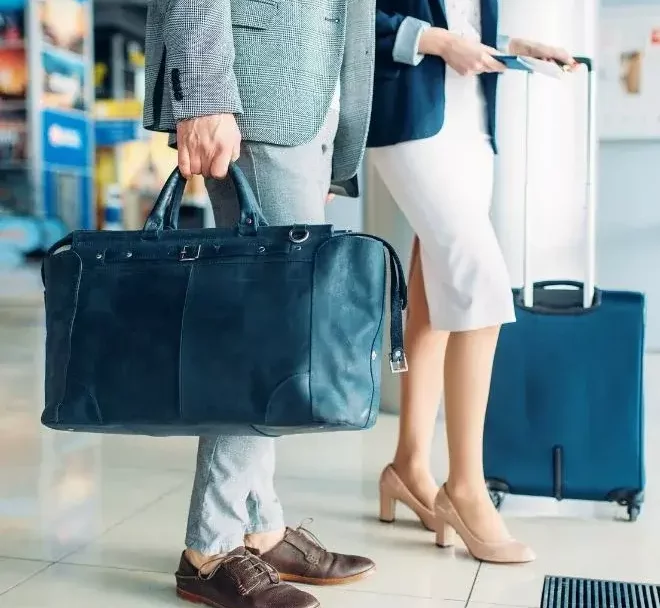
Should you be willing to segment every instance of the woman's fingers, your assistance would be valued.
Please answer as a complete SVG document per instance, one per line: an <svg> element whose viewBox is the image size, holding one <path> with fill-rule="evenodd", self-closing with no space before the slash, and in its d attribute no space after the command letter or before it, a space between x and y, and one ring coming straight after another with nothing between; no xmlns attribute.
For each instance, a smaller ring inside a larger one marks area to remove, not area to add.
<svg viewBox="0 0 660 608"><path fill-rule="evenodd" d="M481 60L482 72L504 72L505 68L504 64L496 59L492 55L485 52Z"/></svg>

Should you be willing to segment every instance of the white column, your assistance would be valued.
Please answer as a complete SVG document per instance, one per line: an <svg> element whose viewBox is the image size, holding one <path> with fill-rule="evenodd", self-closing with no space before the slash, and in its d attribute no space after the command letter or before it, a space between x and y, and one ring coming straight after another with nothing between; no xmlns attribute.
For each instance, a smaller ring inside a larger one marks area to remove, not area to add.
<svg viewBox="0 0 660 608"><path fill-rule="evenodd" d="M586 97L586 78L580 73L560 81L535 76L531 83L531 141L529 161L532 208L534 278L571 278L581 280L583 276L584 208L583 186L585 173ZM510 73L501 78L498 106L498 136L500 152L497 162L493 207L493 221L511 273L513 286L522 284L522 233L524 177L525 78L519 73ZM597 0L551 0L544 2L525 0L500 0L500 32L565 46L576 54L592 56L596 47ZM407 269L412 242L412 231L373 168L367 152L365 167L364 222L366 231L382 236L393 244ZM399 409L399 378L391 375L388 364L383 362L382 410L396 413ZM386 337L385 354L390 347Z"/></svg>
<svg viewBox="0 0 660 608"><path fill-rule="evenodd" d="M530 198L531 266L534 280L567 278L580 280L584 279L585 257L585 207L584 186L585 178L587 107L585 72L581 71L562 80L553 80L539 75L530 79L530 140L528 174ZM525 117L526 107L525 84L526 78L523 74L512 72L501 77L498 101L498 140L500 151L497 161L492 217L515 287L522 284L523 209L525 179ZM597 0L553 0L549 2L531 2L527 0L500 0L500 31L508 35L534 39L566 47L577 55L593 56L596 46Z"/></svg>

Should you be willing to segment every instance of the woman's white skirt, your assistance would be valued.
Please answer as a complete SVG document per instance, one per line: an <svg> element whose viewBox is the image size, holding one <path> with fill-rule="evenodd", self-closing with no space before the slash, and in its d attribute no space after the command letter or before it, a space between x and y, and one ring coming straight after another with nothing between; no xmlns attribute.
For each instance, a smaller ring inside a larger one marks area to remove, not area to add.
<svg viewBox="0 0 660 608"><path fill-rule="evenodd" d="M473 330L515 321L515 317L508 271L490 219L493 179L493 152L488 138L475 123L467 125L463 121L449 120L437 135L428 139L401 143L393 146L371 149L370 156L381 177L420 240L424 280L432 327L437 330L456 331Z"/></svg>

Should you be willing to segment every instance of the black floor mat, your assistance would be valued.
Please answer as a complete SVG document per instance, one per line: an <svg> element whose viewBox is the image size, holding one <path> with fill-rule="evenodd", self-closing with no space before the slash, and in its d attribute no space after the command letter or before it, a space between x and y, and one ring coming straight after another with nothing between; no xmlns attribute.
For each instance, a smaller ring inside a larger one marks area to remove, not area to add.
<svg viewBox="0 0 660 608"><path fill-rule="evenodd" d="M540 608L660 608L660 586L649 584L618 582L555 576L546 576L545 578Z"/></svg>

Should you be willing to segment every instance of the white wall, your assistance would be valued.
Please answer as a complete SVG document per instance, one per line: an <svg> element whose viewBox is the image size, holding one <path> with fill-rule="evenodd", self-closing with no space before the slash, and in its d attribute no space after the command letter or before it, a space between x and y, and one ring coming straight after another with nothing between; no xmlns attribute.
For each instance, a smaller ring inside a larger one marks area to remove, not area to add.
<svg viewBox="0 0 660 608"><path fill-rule="evenodd" d="M598 278L602 287L637 290L647 293L647 346L649 350L660 351L660 283L658 271L660 264L660 142L603 142L600 146L598 230ZM660 5L660 0L603 0L603 6Z"/></svg>

